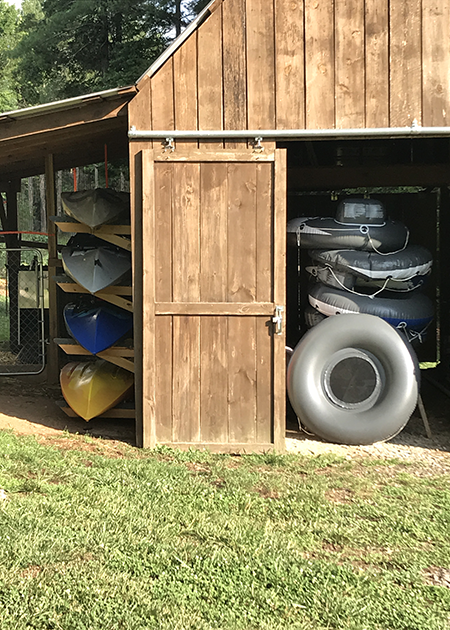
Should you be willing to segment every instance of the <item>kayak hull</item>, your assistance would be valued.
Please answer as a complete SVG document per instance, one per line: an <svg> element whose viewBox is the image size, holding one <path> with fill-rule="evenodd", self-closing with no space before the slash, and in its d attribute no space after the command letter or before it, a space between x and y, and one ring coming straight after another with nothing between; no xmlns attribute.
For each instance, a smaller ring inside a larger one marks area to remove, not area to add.
<svg viewBox="0 0 450 630"><path fill-rule="evenodd" d="M128 281L131 271L131 256L129 252L121 248L111 245L92 235L76 234L62 250L62 262L66 274L92 294L123 281Z"/></svg>
<svg viewBox="0 0 450 630"><path fill-rule="evenodd" d="M130 197L129 193L115 191L111 189L103 189L99 189L76 191L78 192L64 192L61 196L62 203L65 213L80 222L94 228L104 224L111 223L129 221L130 205Z"/></svg>
<svg viewBox="0 0 450 630"><path fill-rule="evenodd" d="M98 359L91 362L72 362L65 365L62 369L60 375L60 382L63 395L66 401L75 413L87 421L98 416L114 407L127 397L132 391L134 380L132 373L110 363Z"/></svg>
<svg viewBox="0 0 450 630"><path fill-rule="evenodd" d="M129 312L93 298L81 300L77 303L67 304L64 308L63 315L68 333L83 347L94 355L105 350L115 344L132 330L133 324L133 315Z"/></svg>

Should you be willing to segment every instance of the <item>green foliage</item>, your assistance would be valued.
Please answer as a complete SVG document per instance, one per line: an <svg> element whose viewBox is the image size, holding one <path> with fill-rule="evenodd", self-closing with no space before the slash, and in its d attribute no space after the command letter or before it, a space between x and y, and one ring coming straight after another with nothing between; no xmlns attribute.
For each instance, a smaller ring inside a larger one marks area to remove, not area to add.
<svg viewBox="0 0 450 630"><path fill-rule="evenodd" d="M230 457L195 451L183 453L162 447L150 453L125 446L115 448L92 439L58 438L58 449L40 445L33 439L0 433L0 487L7 491L7 500L0 503L0 627L4 630L64 628L106 630L198 629L243 630L444 630L450 626L450 590L429 577L450 566L448 527L450 508L449 477L414 464L373 462L371 466L334 457L270 456Z"/></svg>
<svg viewBox="0 0 450 630"><path fill-rule="evenodd" d="M4 69L0 85L0 110L4 111L17 106L27 106L135 83L176 34L207 4L208 0L93 0L24 0L20 13L4 1L0 0L0 60Z"/></svg>
<svg viewBox="0 0 450 630"><path fill-rule="evenodd" d="M24 7L23 27L26 32L15 51L18 61L16 76L21 86L21 95L24 102L35 104L85 93L134 83L166 46L166 36L167 24L152 0L70 0L42 0L40 7L36 0L27 0L29 4Z"/></svg>
<svg viewBox="0 0 450 630"><path fill-rule="evenodd" d="M168 23L172 25L175 30L175 35L179 35L183 28L204 8L211 0L156 0L156 4L157 4Z"/></svg>
<svg viewBox="0 0 450 630"><path fill-rule="evenodd" d="M0 0L0 65L1 69L0 78L0 110L2 112L14 109L17 105L17 99L13 74L15 63L11 58L11 52L15 45L18 34L18 25L19 15L14 6L10 5L4 0Z"/></svg>

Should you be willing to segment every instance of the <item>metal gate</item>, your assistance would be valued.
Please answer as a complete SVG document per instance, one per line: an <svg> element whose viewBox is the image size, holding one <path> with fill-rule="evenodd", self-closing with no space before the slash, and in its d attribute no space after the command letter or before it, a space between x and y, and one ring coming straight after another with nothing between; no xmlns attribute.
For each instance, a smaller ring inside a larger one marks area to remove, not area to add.
<svg viewBox="0 0 450 630"><path fill-rule="evenodd" d="M45 275L42 254L37 248L1 248L0 253L0 375L12 375L39 374L45 367L45 313L48 308L48 289L44 287Z"/></svg>

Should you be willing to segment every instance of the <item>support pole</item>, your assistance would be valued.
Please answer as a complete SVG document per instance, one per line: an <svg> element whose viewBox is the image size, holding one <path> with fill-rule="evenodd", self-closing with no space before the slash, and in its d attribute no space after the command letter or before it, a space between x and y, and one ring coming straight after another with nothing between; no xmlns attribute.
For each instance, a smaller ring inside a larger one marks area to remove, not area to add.
<svg viewBox="0 0 450 630"><path fill-rule="evenodd" d="M58 351L58 347L54 341L58 336L58 311L57 286L53 279L57 274L57 268L59 264L57 250L56 226L48 217L56 215L56 203L55 184L54 165L53 154L48 154L45 159L46 208L47 212L48 256L49 328L48 333L47 360L47 383L52 384L58 382L59 374Z"/></svg>
<svg viewBox="0 0 450 630"><path fill-rule="evenodd" d="M10 351L16 354L19 352L20 346L19 302L19 287L18 283L19 277L20 255L20 251L9 251L7 257L9 305ZM17 232L18 228L18 216L17 193L13 189L6 193L7 205L7 225L4 229L13 232ZM6 241L7 247L17 249L19 246L18 234L12 234Z"/></svg>

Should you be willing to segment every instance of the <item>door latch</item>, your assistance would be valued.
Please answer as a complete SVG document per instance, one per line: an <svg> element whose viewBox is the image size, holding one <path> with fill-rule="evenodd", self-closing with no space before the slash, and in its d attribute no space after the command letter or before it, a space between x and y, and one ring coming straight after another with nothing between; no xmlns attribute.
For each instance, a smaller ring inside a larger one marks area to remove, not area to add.
<svg viewBox="0 0 450 630"><path fill-rule="evenodd" d="M282 333L283 319L284 307L282 306L276 306L275 309L275 314L272 318L273 330L274 334L279 335L283 334Z"/></svg>

